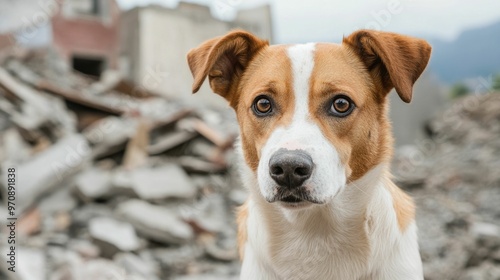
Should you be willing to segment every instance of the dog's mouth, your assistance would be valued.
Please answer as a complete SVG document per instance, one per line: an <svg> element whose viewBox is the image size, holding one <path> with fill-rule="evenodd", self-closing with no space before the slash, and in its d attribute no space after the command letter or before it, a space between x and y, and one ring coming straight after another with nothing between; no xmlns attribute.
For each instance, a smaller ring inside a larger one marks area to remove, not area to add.
<svg viewBox="0 0 500 280"><path fill-rule="evenodd" d="M321 204L321 202L314 199L302 188L299 188L298 190L292 191L284 189L279 189L278 192L275 197L271 200L269 202L273 203L274 202L281 202L282 204L289 205L295 205L304 204L308 202L311 203L317 204Z"/></svg>
<svg viewBox="0 0 500 280"><path fill-rule="evenodd" d="M287 203L299 203L304 201L305 200L301 198L293 195L289 195L289 196L282 197L282 198L278 200Z"/></svg>

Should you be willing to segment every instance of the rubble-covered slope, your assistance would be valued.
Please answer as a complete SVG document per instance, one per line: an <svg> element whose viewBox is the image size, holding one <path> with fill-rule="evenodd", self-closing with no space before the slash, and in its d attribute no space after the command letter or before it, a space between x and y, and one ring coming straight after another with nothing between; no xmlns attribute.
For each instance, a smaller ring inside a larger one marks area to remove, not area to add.
<svg viewBox="0 0 500 280"><path fill-rule="evenodd" d="M500 93L493 92L487 95L469 96L458 101L429 124L430 139L416 140L415 145L404 147L396 154L393 169L400 184L410 192L417 202L417 221L419 228L419 239L426 279L433 280L458 279L463 280L500 279Z"/></svg>
<svg viewBox="0 0 500 280"><path fill-rule="evenodd" d="M0 64L0 157L2 176L0 184L0 218L2 237L10 234L7 227L7 175L9 168L15 168L16 186L14 217L18 217L16 239L17 261L15 274L7 270L10 265L3 260L0 264L0 279L96 279L194 279L231 279L238 276L239 264L237 258L234 208L245 200L245 194L238 183L232 165L232 144L237 133L234 115L229 111L216 111L200 106L195 108L174 100L165 100L141 86L125 81L116 72L107 72L98 80L73 72L66 68L55 55L44 53L27 53L8 58ZM3 257L9 252L3 240L0 246Z"/></svg>

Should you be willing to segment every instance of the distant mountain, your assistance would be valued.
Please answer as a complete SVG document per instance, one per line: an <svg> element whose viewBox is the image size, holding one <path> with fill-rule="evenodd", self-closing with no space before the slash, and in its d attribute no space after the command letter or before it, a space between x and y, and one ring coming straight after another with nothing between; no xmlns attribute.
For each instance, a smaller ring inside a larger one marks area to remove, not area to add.
<svg viewBox="0 0 500 280"><path fill-rule="evenodd" d="M472 29L465 31L457 38L453 41L449 42L433 39L428 40L433 47L433 52L429 67L432 72L436 73L441 81L450 84L468 78L475 78L480 76L486 78L491 74L500 73L500 22L485 27Z"/></svg>

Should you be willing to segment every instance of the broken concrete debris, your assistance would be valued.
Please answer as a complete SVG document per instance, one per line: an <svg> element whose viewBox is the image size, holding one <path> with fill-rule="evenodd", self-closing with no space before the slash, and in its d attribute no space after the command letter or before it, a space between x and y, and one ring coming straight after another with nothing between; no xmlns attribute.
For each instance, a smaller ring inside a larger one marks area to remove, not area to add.
<svg viewBox="0 0 500 280"><path fill-rule="evenodd" d="M84 166L90 158L90 149L86 140L83 136L76 134L65 136L54 144L54 145L35 155L28 161L21 163L10 162L5 164L18 165L17 174L30 174L23 179L23 187L19 188L17 200L18 211L22 211L33 203L37 199L75 174L84 168Z"/></svg>
<svg viewBox="0 0 500 280"><path fill-rule="evenodd" d="M194 238L194 234L193 229L174 212L164 207L151 204L142 200L134 199L119 204L116 208L118 215L122 216L124 220L129 222L137 231L140 234L151 240L167 244L179 244L188 242Z"/></svg>
<svg viewBox="0 0 500 280"><path fill-rule="evenodd" d="M155 265L155 263L150 261L149 262L145 260L134 254L128 253L118 253L114 258L114 262L124 269L131 279L157 280L161 279L158 277L160 273L158 265Z"/></svg>
<svg viewBox="0 0 500 280"><path fill-rule="evenodd" d="M449 108L430 122L427 128L430 138L416 141L414 145L396 151L393 169L400 186L405 187L417 201L417 223L419 227L419 243L424 269L425 279L431 280L452 279L466 280L477 279L500 279L500 267L497 256L500 245L500 140L500 93L492 92L485 95L471 95L457 101Z"/></svg>
<svg viewBox="0 0 500 280"><path fill-rule="evenodd" d="M196 189L186 173L182 168L175 164L165 164L159 167L143 168L132 171L131 180L133 188L139 197L146 200L161 200L174 197L177 198L191 198L196 194Z"/></svg>
<svg viewBox="0 0 500 280"><path fill-rule="evenodd" d="M98 244L103 254L107 256L112 256L118 252L128 252L138 250L140 246L140 242L133 227L130 224L118 221L110 218L102 217L98 217L89 221L89 234Z"/></svg>
<svg viewBox="0 0 500 280"><path fill-rule="evenodd" d="M18 267L19 279L42 280L46 279L47 272L48 272L45 265L46 261L46 256L42 250L38 249L33 249L23 248L18 251L19 261L18 260L19 265Z"/></svg>
<svg viewBox="0 0 500 280"><path fill-rule="evenodd" d="M93 200L105 197L110 194L111 184L111 172L108 170L104 170L96 168L89 168L76 176L75 181L75 189L77 193L81 196L83 200Z"/></svg>
<svg viewBox="0 0 500 280"><path fill-rule="evenodd" d="M19 217L18 240L20 251L24 254L20 261L18 279L86 280L91 279L169 279L181 275L194 275L226 271L228 278L238 274L238 264L234 257L213 244L222 244L219 238L234 244L235 238L232 234L222 236L220 232L234 232L231 215L226 215L235 207L224 202L231 189L229 184L212 185L212 173L224 177L234 176L226 160L231 152L231 144L237 132L236 126L228 127L226 123L234 123L234 116L230 110L220 110L193 108L176 100L168 100L124 80L118 72L105 72L98 81L61 66L60 61L54 53L27 52L16 56L7 56L0 64L0 157L2 174L5 167L15 167L19 185L16 201L16 213ZM200 203L204 203L207 189L217 190L220 198L200 209ZM210 243L200 242L200 226L212 238ZM6 186L0 183L0 206L4 207ZM8 275L5 265L0 265L0 279ZM182 259L170 259L180 254L186 254ZM197 249L183 252L186 245ZM189 216L185 216L186 209L194 209ZM172 254L160 253L166 247Z"/></svg>

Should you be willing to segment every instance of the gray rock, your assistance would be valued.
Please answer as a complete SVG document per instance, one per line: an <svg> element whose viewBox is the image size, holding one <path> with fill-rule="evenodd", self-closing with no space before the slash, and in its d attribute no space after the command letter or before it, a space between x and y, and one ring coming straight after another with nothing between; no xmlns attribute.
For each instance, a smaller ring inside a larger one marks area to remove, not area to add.
<svg viewBox="0 0 500 280"><path fill-rule="evenodd" d="M48 254L52 257L53 264L56 269L51 273L50 280L87 280L91 279L102 280L153 280L156 278L146 278L139 275L131 274L124 268L112 261L107 259L95 259L85 260L75 252L60 248L55 249L50 249Z"/></svg>
<svg viewBox="0 0 500 280"><path fill-rule="evenodd" d="M51 273L50 280L90 280L88 279L97 280L150 280L147 278L128 274L126 270L111 260L103 259L97 259L83 260L77 253L70 251L65 251L61 249L52 253L54 260L55 271Z"/></svg>
<svg viewBox="0 0 500 280"><path fill-rule="evenodd" d="M16 205L19 207L18 214L37 199L57 186L62 187L61 183L66 179L78 172L90 158L90 148L86 140L80 135L71 135L62 139L46 150L37 155L30 161L18 167L17 172L18 178L23 178L22 182L23 187L18 190Z"/></svg>
<svg viewBox="0 0 500 280"><path fill-rule="evenodd" d="M105 259L96 259L85 263L85 264L80 270L79 276L76 280L85 280L89 279L96 280L120 280L124 279L129 280L145 280L147 279L135 278L129 278L125 270L117 265L112 261Z"/></svg>
<svg viewBox="0 0 500 280"><path fill-rule="evenodd" d="M115 169L112 173L112 177L111 182L112 187L111 191L112 195L122 195L130 197L136 196L136 194L133 188L132 177L131 172L124 169L118 168L119 169Z"/></svg>
<svg viewBox="0 0 500 280"><path fill-rule="evenodd" d="M101 157L124 149L126 142L134 133L137 125L133 119L110 116L92 124L82 132L85 137L93 146L93 157Z"/></svg>
<svg viewBox="0 0 500 280"><path fill-rule="evenodd" d="M475 245L475 241L467 227L467 223L463 226L457 222L465 219L458 210L466 205L453 202L446 196L434 190L417 190L413 195L416 200L418 206L417 215L417 223L419 226L419 241L420 251L424 266L424 273L425 279L431 280L452 279L456 279L470 259L470 253L473 249Z"/></svg>
<svg viewBox="0 0 500 280"><path fill-rule="evenodd" d="M481 266L470 268L457 279L461 280L496 280L500 279L500 265L496 265L490 262L485 262L480 265Z"/></svg>
<svg viewBox="0 0 500 280"><path fill-rule="evenodd" d="M204 252L200 247L193 244L188 244L186 245L171 247L156 248L151 250L153 257L159 262L161 266L166 268L170 273L178 275L186 274L188 269L195 261L203 256Z"/></svg>
<svg viewBox="0 0 500 280"><path fill-rule="evenodd" d="M94 244L87 240L83 239L75 239L70 241L68 245L68 249L72 250L80 255L84 258L97 258L100 254L100 248Z"/></svg>
<svg viewBox="0 0 500 280"><path fill-rule="evenodd" d="M11 117L13 122L19 126L27 130L32 130L37 128L47 121L55 118L52 108L53 107L49 99L45 98L41 93L28 85L22 83L16 79L5 69L1 66L0 71L0 83L7 89L12 92L23 101L20 105L22 113L21 114L13 113Z"/></svg>
<svg viewBox="0 0 500 280"><path fill-rule="evenodd" d="M48 252L48 257L51 261L51 265L56 268L51 274L48 279L52 280L79 279L79 275L81 275L81 269L84 265L84 261L81 256L77 253L73 251L65 249L61 247L49 247Z"/></svg>
<svg viewBox="0 0 500 280"><path fill-rule="evenodd" d="M146 169L141 169L137 170L132 173L132 181L134 190L140 198L148 200L160 200L173 197L180 198L190 198L194 196L197 190L183 169L174 164L167 164L161 167Z"/></svg>
<svg viewBox="0 0 500 280"><path fill-rule="evenodd" d="M59 233L55 233L48 235L48 237L46 239L47 245L53 246L57 246L66 247L69 241L69 237L67 234Z"/></svg>
<svg viewBox="0 0 500 280"><path fill-rule="evenodd" d="M243 190L236 189L231 191L230 190L229 197L233 203L234 202L237 205L242 205L248 198L248 192Z"/></svg>
<svg viewBox="0 0 500 280"><path fill-rule="evenodd" d="M106 217L113 218L113 213L109 205L105 204L89 203L75 209L72 213L72 220L73 222L72 227L79 228L83 228L88 229L88 224L93 218L100 217Z"/></svg>
<svg viewBox="0 0 500 280"><path fill-rule="evenodd" d="M471 231L475 236L480 237L484 237L499 238L500 240L500 227L490 223L476 222L472 224Z"/></svg>
<svg viewBox="0 0 500 280"><path fill-rule="evenodd" d="M29 158L30 154L30 148L19 133L18 129L14 128L10 128L2 133L2 139L3 145L0 146L0 162L6 162L19 163Z"/></svg>
<svg viewBox="0 0 500 280"><path fill-rule="evenodd" d="M47 266L45 253L41 249L37 249L18 246L16 252L17 258L15 268L15 272L7 271L6 263L5 258L0 266L7 276L8 275L11 279L20 280L45 280L47 271L45 266ZM6 248L2 248L2 256L6 256Z"/></svg>
<svg viewBox="0 0 500 280"><path fill-rule="evenodd" d="M500 263L500 248L497 249L490 254L491 259L499 263Z"/></svg>
<svg viewBox="0 0 500 280"><path fill-rule="evenodd" d="M201 275L185 276L181 276L173 278L175 280L238 280L240 276L217 275L219 274L199 274Z"/></svg>
<svg viewBox="0 0 500 280"><path fill-rule="evenodd" d="M159 268L153 263L144 261L143 259L136 255L131 253L118 253L114 258L114 262L124 269L127 273L127 275L135 277L140 277L144 279L153 280L158 280Z"/></svg>
<svg viewBox="0 0 500 280"><path fill-rule="evenodd" d="M110 195L111 185L111 172L97 168L90 168L81 173L76 177L75 181L77 193L81 196L84 201L91 201L100 198L106 197Z"/></svg>
<svg viewBox="0 0 500 280"><path fill-rule="evenodd" d="M215 193L202 197L202 199L193 205L186 205L180 209L183 218L194 224L201 230L211 232L222 232L227 230L228 225L227 214L226 216L227 211L224 198L219 193Z"/></svg>
<svg viewBox="0 0 500 280"><path fill-rule="evenodd" d="M56 212L68 212L72 210L77 207L77 202L76 198L72 195L70 186L66 185L66 187L62 187L55 191L42 198L38 205L38 209L39 208L43 215L52 214Z"/></svg>
<svg viewBox="0 0 500 280"><path fill-rule="evenodd" d="M128 223L118 221L111 218L98 217L91 220L89 224L89 230L90 236L94 239L101 250L102 256L111 256L119 251L126 252L137 250L140 246L140 242L133 227Z"/></svg>
<svg viewBox="0 0 500 280"><path fill-rule="evenodd" d="M176 244L185 242L193 239L194 235L192 228L178 217L177 215L170 210L163 207L154 205L137 199L133 199L122 203L117 206L117 213L134 226L140 234L152 240L159 242Z"/></svg>
<svg viewBox="0 0 500 280"><path fill-rule="evenodd" d="M217 260L224 261L233 261L238 259L238 255L236 246L235 245L231 248L223 248L213 240L214 241L209 242L211 241L206 242L205 249L206 254L211 257Z"/></svg>

